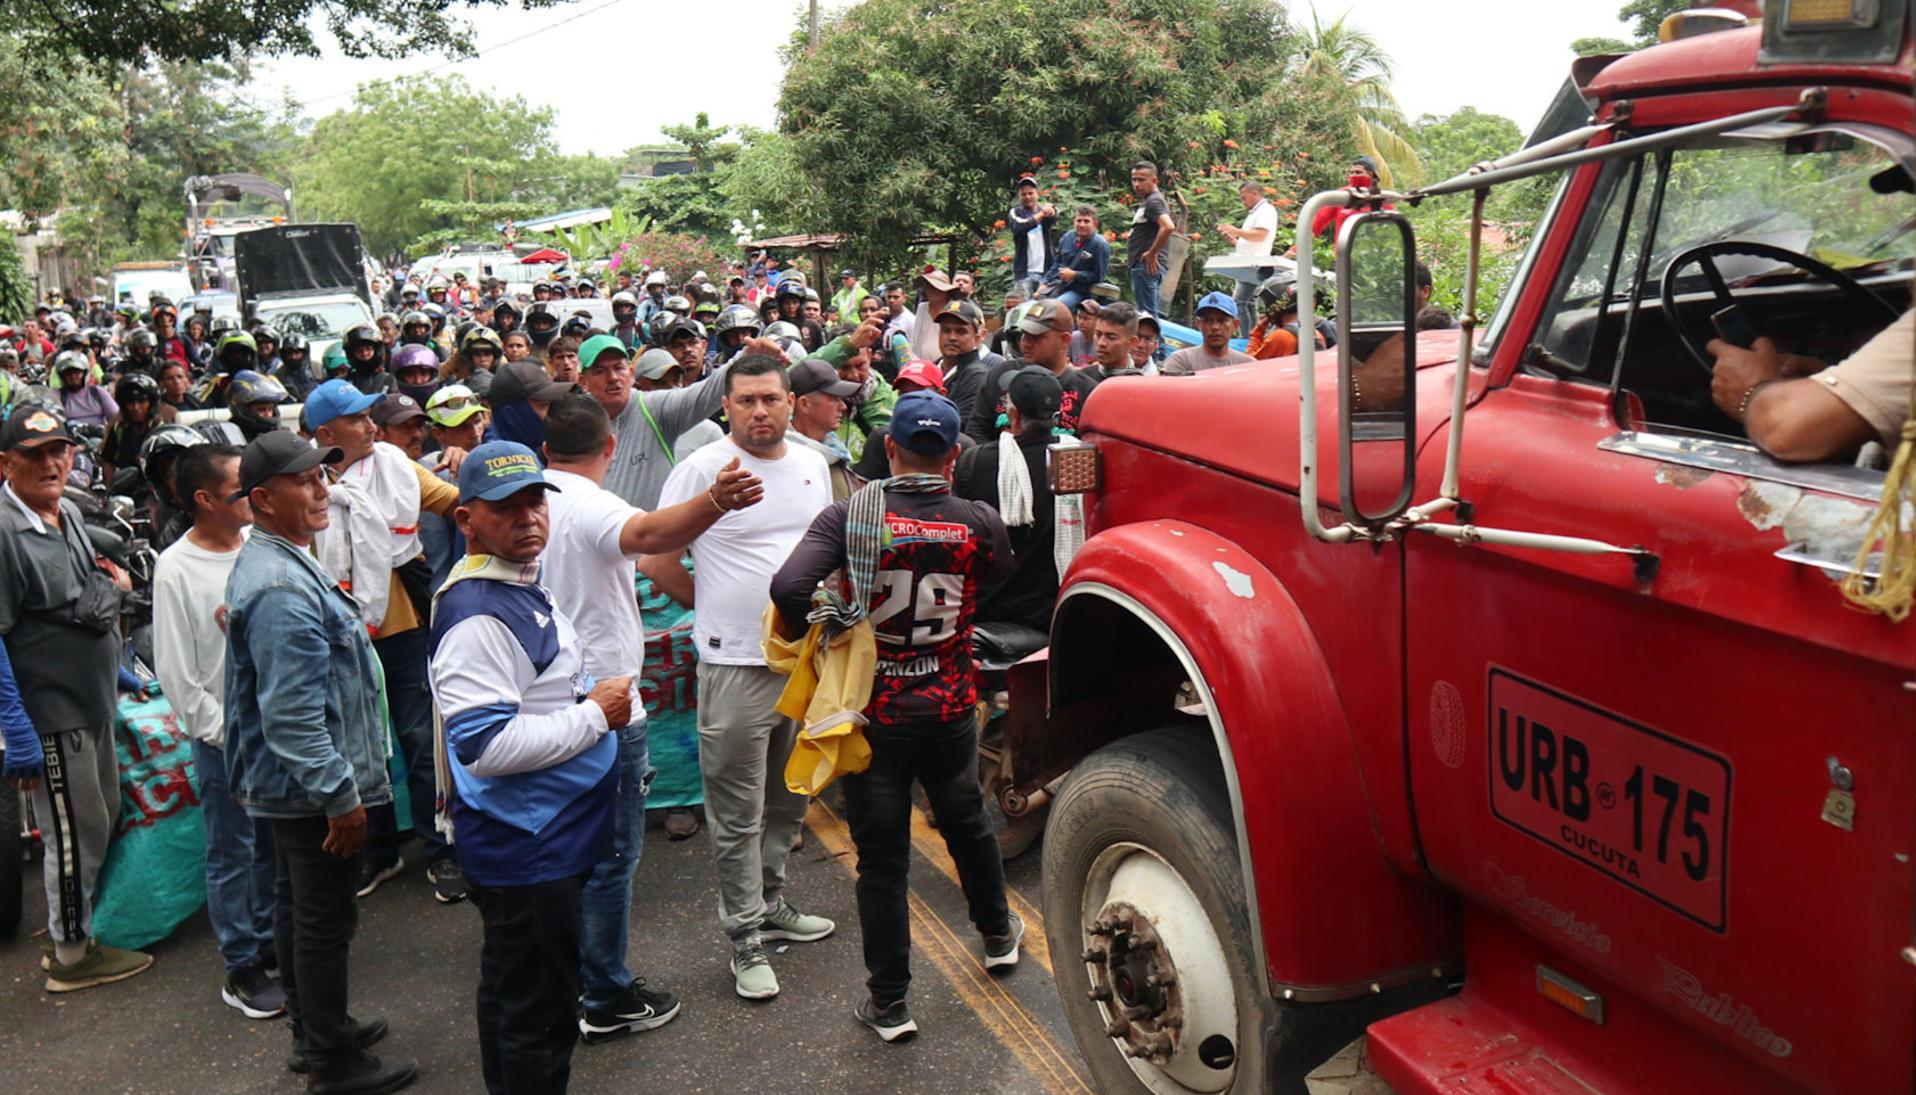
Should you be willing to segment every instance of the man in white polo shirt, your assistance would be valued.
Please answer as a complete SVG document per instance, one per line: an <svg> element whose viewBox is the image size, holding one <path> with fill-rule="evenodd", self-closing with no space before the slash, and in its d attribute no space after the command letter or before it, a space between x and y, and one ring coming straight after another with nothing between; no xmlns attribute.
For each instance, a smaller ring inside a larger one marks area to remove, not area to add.
<svg viewBox="0 0 1916 1095"><path fill-rule="evenodd" d="M812 941L829 935L836 926L830 919L800 913L783 896L786 863L803 818L806 799L785 789L783 772L797 734L797 725L774 708L787 680L765 666L762 624L772 577L831 498L828 465L817 452L785 441L794 401L783 360L751 351L733 360L722 380L730 435L681 459L659 496L661 508L706 497L719 470L735 463L764 482L765 501L742 512L726 513L691 544L695 574L687 574L678 554L646 556L640 568L678 602L695 605L694 638L699 657L699 749L706 810L718 869L721 926L731 943L736 993L748 999L771 999L779 988L763 947L766 940Z"/></svg>
<svg viewBox="0 0 1916 1095"><path fill-rule="evenodd" d="M643 675L644 634L637 602L634 561L640 554L679 552L728 512L754 505L763 495L759 480L732 460L707 481L707 490L682 503L648 513L630 505L602 486L617 445L608 414L592 395L578 392L551 402L545 420L546 481L559 489L547 497L551 535L544 550L542 581L560 612L571 620L580 638L586 668L599 680ZM677 1015L680 1005L674 993L647 988L644 979L634 977L626 964L633 877L642 851L646 797L652 775L643 709L635 709L630 723L617 731L620 772L613 852L588 875L582 899L581 953L583 998L582 1035L588 1044L664 1025Z"/></svg>
<svg viewBox="0 0 1916 1095"><path fill-rule="evenodd" d="M1239 195L1247 213L1241 228L1220 222L1217 226L1221 234L1235 241L1234 258L1255 260L1268 258L1272 254L1278 225L1277 209L1264 196L1263 187L1257 181L1247 180L1240 185ZM1248 337L1252 320L1255 313L1256 293L1260 280L1240 281L1234 297L1239 317L1240 337Z"/></svg>

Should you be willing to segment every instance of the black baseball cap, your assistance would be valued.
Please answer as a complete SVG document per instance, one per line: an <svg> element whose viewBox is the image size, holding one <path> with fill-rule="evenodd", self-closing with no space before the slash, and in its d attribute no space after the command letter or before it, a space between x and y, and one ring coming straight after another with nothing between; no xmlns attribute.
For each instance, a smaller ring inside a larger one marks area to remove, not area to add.
<svg viewBox="0 0 1916 1095"><path fill-rule="evenodd" d="M794 396L798 396L821 393L840 398L849 398L860 390L861 385L842 379L837 371L822 358L805 358L789 367L788 372Z"/></svg>
<svg viewBox="0 0 1916 1095"><path fill-rule="evenodd" d="M977 304L967 299L956 299L949 302L935 317L935 323L949 317L969 323L975 328L983 327L985 320L984 314Z"/></svg>
<svg viewBox="0 0 1916 1095"><path fill-rule="evenodd" d="M343 451L337 447L319 448L288 431L274 430L262 434L247 445L242 454L240 468L240 489L229 500L235 501L250 494L251 490L264 485L267 480L282 474L299 474L317 466L338 464L343 458Z"/></svg>
<svg viewBox="0 0 1916 1095"><path fill-rule="evenodd" d="M496 407L520 399L552 402L575 389L575 384L555 380L535 361L523 360L505 365L497 372L486 393L488 405Z"/></svg>
<svg viewBox="0 0 1916 1095"><path fill-rule="evenodd" d="M1012 404L1025 419L1047 421L1059 415L1062 404L1062 386L1056 377L1048 370L1039 365L1006 372L1001 379L1001 385L1008 394Z"/></svg>
<svg viewBox="0 0 1916 1095"><path fill-rule="evenodd" d="M15 408L0 431L0 451L10 451L17 448L32 448L54 443L73 445L77 443L69 431L66 415L59 407L45 403L23 403Z"/></svg>
<svg viewBox="0 0 1916 1095"><path fill-rule="evenodd" d="M414 397L400 393L388 393L371 409L370 416L375 425L385 426L415 418L426 418L426 411Z"/></svg>

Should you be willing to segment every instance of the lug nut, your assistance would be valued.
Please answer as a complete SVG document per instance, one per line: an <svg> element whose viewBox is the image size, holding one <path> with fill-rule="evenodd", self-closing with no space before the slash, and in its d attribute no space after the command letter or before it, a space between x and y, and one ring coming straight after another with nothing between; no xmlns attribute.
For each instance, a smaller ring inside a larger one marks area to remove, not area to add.
<svg viewBox="0 0 1916 1095"><path fill-rule="evenodd" d="M1085 993L1088 999L1095 1002L1109 1002L1113 997L1109 988L1102 986L1094 986Z"/></svg>
<svg viewBox="0 0 1916 1095"><path fill-rule="evenodd" d="M1094 946L1085 949L1082 953L1082 960L1088 963L1101 962L1105 961L1108 956L1108 952L1104 947Z"/></svg>
<svg viewBox="0 0 1916 1095"><path fill-rule="evenodd" d="M1177 978L1174 970L1159 970L1147 975L1146 980L1147 985L1154 987L1164 987L1176 984Z"/></svg>
<svg viewBox="0 0 1916 1095"><path fill-rule="evenodd" d="M1108 1036L1115 1038L1122 1036L1130 1026L1123 1018L1114 1017L1107 1024L1105 1031Z"/></svg>

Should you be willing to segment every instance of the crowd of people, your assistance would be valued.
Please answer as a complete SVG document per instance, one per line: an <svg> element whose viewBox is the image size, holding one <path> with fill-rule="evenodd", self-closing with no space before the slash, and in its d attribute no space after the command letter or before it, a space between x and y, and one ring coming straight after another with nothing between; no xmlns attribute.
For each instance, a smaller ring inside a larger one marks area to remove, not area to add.
<svg viewBox="0 0 1916 1095"><path fill-rule="evenodd" d="M1015 278L1001 301L981 300L971 272L929 269L871 290L848 268L829 295L762 259L676 284L662 270L557 278L519 294L494 279L395 278L371 288L393 311L348 330L316 360L305 338L180 310L164 297L76 317L54 302L0 337L6 538L0 540L0 711L6 776L28 792L47 839L48 991L76 991L139 975L153 960L93 937L93 896L120 800L112 737L118 691L162 691L192 746L205 834L207 908L222 958L221 999L251 1019L291 1018L294 1068L316 1093L397 1091L415 1070L370 1052L389 1027L350 1011L345 967L360 900L420 864L438 902L475 904L484 926L477 1014L484 1079L490 1092L562 1091L575 1047L661 1026L680 1014L677 996L639 974L628 932L653 770L639 685L648 641L637 594L650 588L693 610L699 780L720 895L717 927L738 996L759 1001L780 992L768 942L823 940L837 925L795 906L784 886L807 803L782 777L801 725L779 709L785 678L767 664L766 639L871 625L878 639L865 721L872 765L844 779L869 992L856 1017L888 1041L910 1034L906 870L912 783L923 786L960 873L987 968L1015 967L1022 938L976 777L974 627L1046 630L1064 565L1044 450L1075 430L1094 389L1124 376L1186 373L1296 351L1298 335L1295 286L1280 279L1198 301L1199 344L1167 353L1157 298L1172 223L1151 164L1137 165L1126 301L1095 208L1075 209L1068 230L1025 178L1009 215ZM141 496L159 555L150 575L152 681L126 672L125 595L137 576L89 540L84 498L109 493ZM1277 223L1256 184L1246 184L1241 245L1270 254ZM689 836L701 819L684 810L667 831ZM605 290L611 322L580 304Z"/></svg>

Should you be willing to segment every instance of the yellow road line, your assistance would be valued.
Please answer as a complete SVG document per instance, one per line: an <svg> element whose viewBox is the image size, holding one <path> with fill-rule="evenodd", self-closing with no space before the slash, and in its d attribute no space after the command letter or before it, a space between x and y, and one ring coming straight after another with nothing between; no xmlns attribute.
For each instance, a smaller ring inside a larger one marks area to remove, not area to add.
<svg viewBox="0 0 1916 1095"><path fill-rule="evenodd" d="M908 894L913 938L921 951L986 1028L1048 1092L1093 1095L1094 1089L1080 1070L1074 1054L1067 1051L1035 1016L983 967L972 947L914 892ZM855 876L855 849L845 824L826 806L815 799L808 814L807 825L842 868ZM1027 928L1027 944L1032 940Z"/></svg>
<svg viewBox="0 0 1916 1095"><path fill-rule="evenodd" d="M914 846L936 869L955 885L960 885L957 868L937 830L931 827L924 811L914 806L911 824L911 835ZM1027 931L1022 951L1036 960L1049 974L1052 970L1044 918L1038 908L1016 891L1007 888L1008 903L1024 922Z"/></svg>

